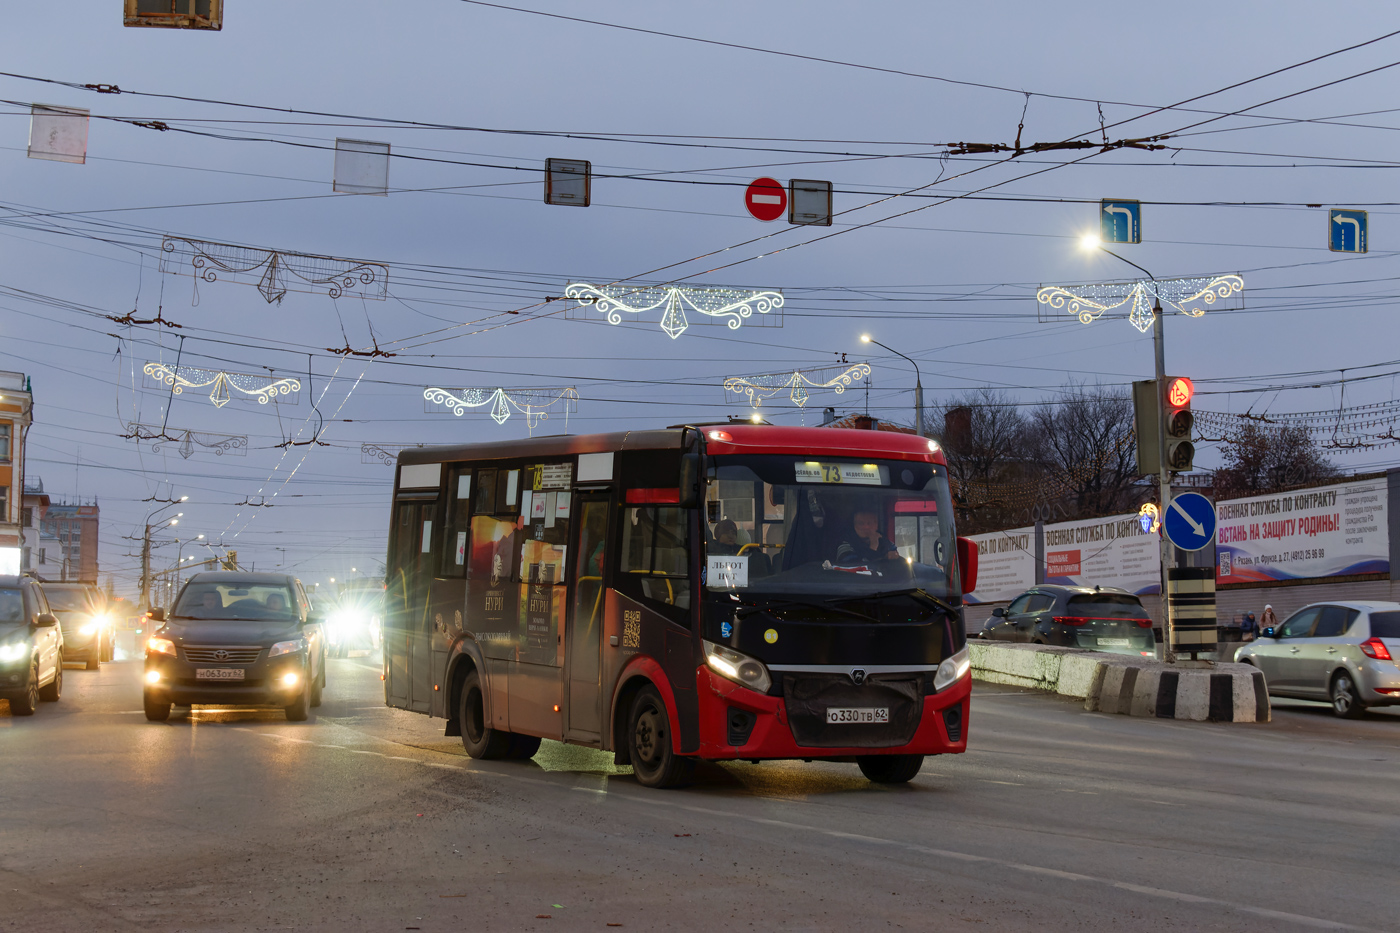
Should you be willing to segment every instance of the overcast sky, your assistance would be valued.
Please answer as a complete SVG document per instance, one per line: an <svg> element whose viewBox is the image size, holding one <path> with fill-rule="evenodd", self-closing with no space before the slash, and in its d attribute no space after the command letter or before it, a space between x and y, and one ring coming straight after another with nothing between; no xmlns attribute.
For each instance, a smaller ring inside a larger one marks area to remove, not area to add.
<svg viewBox="0 0 1400 933"><path fill-rule="evenodd" d="M452 0L322 4L227 0L222 32L122 28L120 0L80 0L7 9L1 70L63 84L0 76L0 369L30 374L36 402L28 465L53 497L99 497L103 522L102 570L133 592L133 542L153 496L190 495L179 531L234 548L261 570L284 566L316 582L382 561L393 468L362 456L362 443L393 446L525 436L519 412L499 427L481 407L461 417L425 410L424 387L576 388L570 433L665 425L747 412L747 403L722 389L724 377L869 361L871 414L911 421L913 374L908 363L859 342L863 331L919 360L929 405L986 384L1033 404L1076 381L1121 387L1152 374L1152 341L1123 320L1041 322L1036 286L1131 279L1133 268L1076 245L1097 223L1100 197L1139 199L1143 204L1143 243L1121 251L1159 277L1243 274L1245 308L1167 320L1167 368L1197 380L1197 410L1303 412L1395 400L1395 342L1397 85L1400 59L1400 35L1161 112L1152 111L1400 30L1393 4L1217 3L751 3L531 2L529 9L750 47L731 48ZM382 263L390 270L385 300L295 292L269 305L252 284L160 274L162 235ZM659 310L611 326L594 310L565 311L564 285L630 280L782 290L782 326L692 326L674 341L661 330ZM831 180L838 220L831 228L757 222L744 210L744 185L758 176ZM172 398L141 367L179 365L302 380L298 395L261 406L245 395L218 409L197 389ZM86 165L26 158L32 102L91 109ZM337 136L391 144L388 198L334 194L330 183ZM1022 143L1170 135L1166 150L945 156L950 142L1013 143L1024 112ZM547 157L591 160L595 179L588 209L544 205L541 169ZM122 440L132 422L248 439L243 457ZM1369 209L1372 250L1362 257L1327 250L1328 207ZM865 388L763 408L775 423L816 423L824 406L863 411ZM1400 463L1398 447L1335 456L1346 471ZM396 356L342 359L326 349L377 345ZM212 102L83 91L83 83ZM181 327L109 322L130 312ZM229 102L342 115L312 116L212 103ZM767 54L763 48L889 71ZM536 433L565 430L559 410ZM165 123L165 132L99 117ZM331 446L275 446L313 438Z"/></svg>

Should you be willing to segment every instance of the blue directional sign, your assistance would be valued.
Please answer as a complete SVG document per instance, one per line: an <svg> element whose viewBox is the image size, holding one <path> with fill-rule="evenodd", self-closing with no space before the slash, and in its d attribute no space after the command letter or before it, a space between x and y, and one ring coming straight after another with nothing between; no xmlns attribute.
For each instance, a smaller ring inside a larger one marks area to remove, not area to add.
<svg viewBox="0 0 1400 933"><path fill-rule="evenodd" d="M1106 243L1129 244L1141 243L1140 202L1135 200L1115 200L1103 199L1101 203L1101 240Z"/></svg>
<svg viewBox="0 0 1400 933"><path fill-rule="evenodd" d="M1362 210L1336 209L1329 211L1329 248L1333 251L1360 253L1367 253L1367 212Z"/></svg>
<svg viewBox="0 0 1400 933"><path fill-rule="evenodd" d="M1214 504L1202 494L1188 492L1174 497L1163 519L1163 528L1169 540L1181 550L1194 551L1204 548L1213 541L1216 533L1216 512Z"/></svg>

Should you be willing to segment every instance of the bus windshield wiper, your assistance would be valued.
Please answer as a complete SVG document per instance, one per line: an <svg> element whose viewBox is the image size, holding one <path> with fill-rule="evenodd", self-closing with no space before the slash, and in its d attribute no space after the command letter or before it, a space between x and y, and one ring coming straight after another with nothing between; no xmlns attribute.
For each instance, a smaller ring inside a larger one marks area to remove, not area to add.
<svg viewBox="0 0 1400 933"><path fill-rule="evenodd" d="M875 593L844 596L835 598L842 601L873 600L881 600L899 596L907 596L917 601L934 607L954 617L958 614L958 609L942 599L927 592L920 586L906 589L879 592Z"/></svg>
<svg viewBox="0 0 1400 933"><path fill-rule="evenodd" d="M814 609L860 619L866 621L877 622L878 620L864 613L831 604L831 600L820 602L799 599L781 598L752 597L740 600L746 604L743 609L738 610L743 617L761 611L771 612L778 610L801 607ZM764 600L761 605L748 601L751 599Z"/></svg>

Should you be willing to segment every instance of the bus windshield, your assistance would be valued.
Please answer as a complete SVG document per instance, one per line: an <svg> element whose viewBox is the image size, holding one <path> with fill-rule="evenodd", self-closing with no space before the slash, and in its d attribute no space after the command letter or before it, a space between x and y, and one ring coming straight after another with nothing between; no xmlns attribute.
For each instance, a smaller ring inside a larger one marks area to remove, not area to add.
<svg viewBox="0 0 1400 933"><path fill-rule="evenodd" d="M919 588L944 600L957 596L957 583L949 579L956 548L946 467L923 462L766 455L716 457L706 487L704 534L706 539L705 587L710 594L730 594L741 599L770 597L826 599L867 595Z"/></svg>

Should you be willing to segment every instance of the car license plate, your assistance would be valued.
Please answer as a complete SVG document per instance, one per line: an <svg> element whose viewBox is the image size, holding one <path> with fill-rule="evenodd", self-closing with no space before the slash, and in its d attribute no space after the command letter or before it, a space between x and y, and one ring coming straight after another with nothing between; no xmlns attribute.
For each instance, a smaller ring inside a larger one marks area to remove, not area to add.
<svg viewBox="0 0 1400 933"><path fill-rule="evenodd" d="M227 668L202 668L195 671L197 680L236 681L241 681L245 679L245 670L240 668L235 669Z"/></svg>
<svg viewBox="0 0 1400 933"><path fill-rule="evenodd" d="M830 708L827 710L826 723L831 724L862 723L889 723L889 713L888 708Z"/></svg>
<svg viewBox="0 0 1400 933"><path fill-rule="evenodd" d="M1126 638L1099 638L1097 643L1102 646L1129 646L1130 640Z"/></svg>

